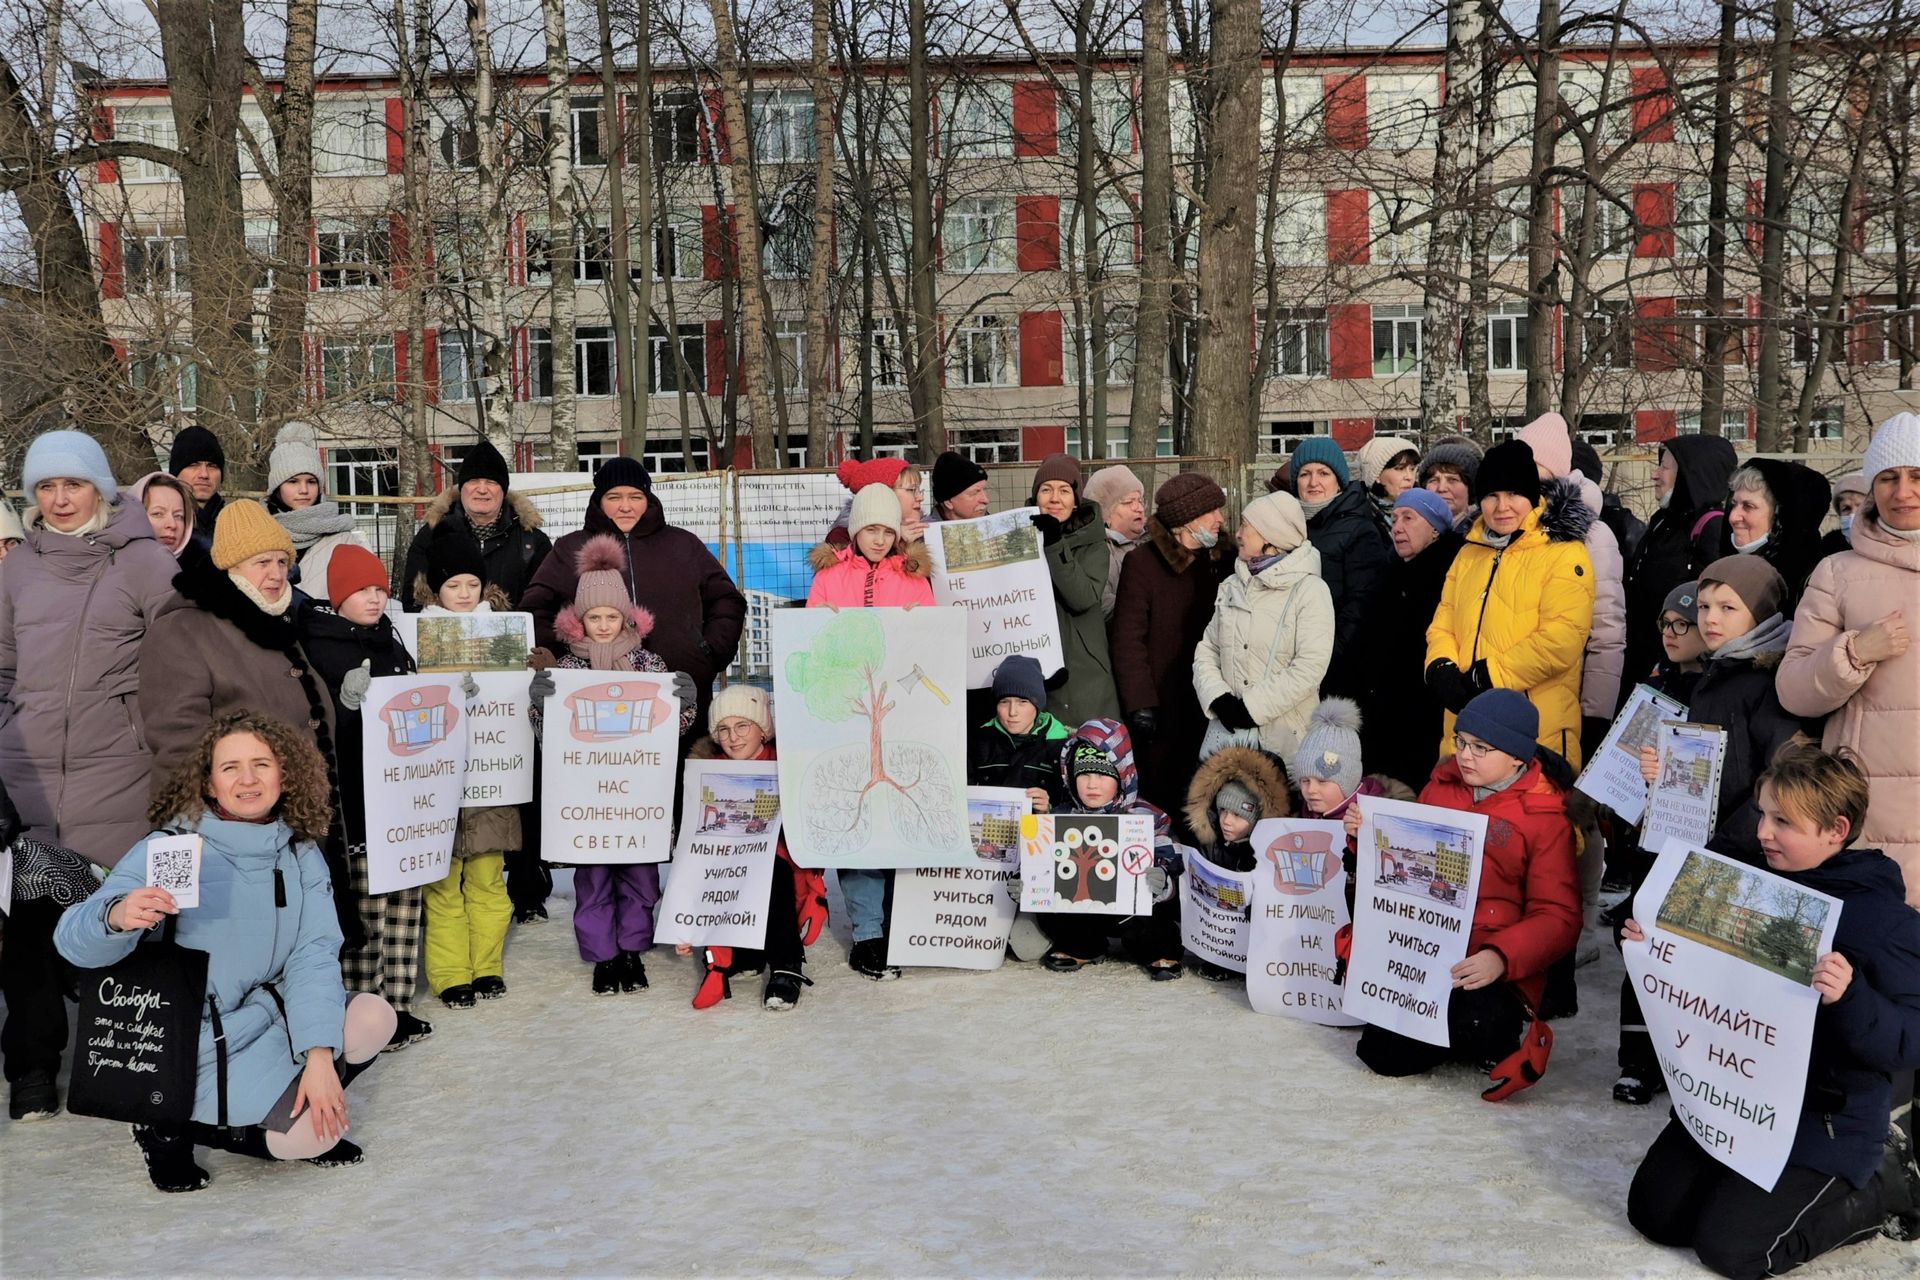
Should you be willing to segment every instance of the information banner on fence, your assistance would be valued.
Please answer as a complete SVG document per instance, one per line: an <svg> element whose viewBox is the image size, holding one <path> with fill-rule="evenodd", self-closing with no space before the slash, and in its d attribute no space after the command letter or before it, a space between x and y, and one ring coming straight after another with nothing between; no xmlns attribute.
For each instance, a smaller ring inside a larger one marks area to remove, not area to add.
<svg viewBox="0 0 1920 1280"><path fill-rule="evenodd" d="M360 708L369 892L377 895L440 881L449 870L462 795L468 740L457 676L416 674L373 678Z"/></svg>
<svg viewBox="0 0 1920 1280"><path fill-rule="evenodd" d="M1359 801L1363 818L1358 835L1357 877L1352 943L1342 1008L1367 1023L1440 1047L1450 1044L1447 1016L1452 988L1451 968L1466 956L1478 889L1487 822L1484 815L1364 795Z"/></svg>
<svg viewBox="0 0 1920 1280"><path fill-rule="evenodd" d="M927 526L926 545L935 565L931 583L938 603L967 609L967 687L990 688L994 670L1007 655L1024 654L1037 660L1044 674L1051 675L1064 665L1050 575L1032 519L1037 509L1028 507L968 520L938 522Z"/></svg>
<svg viewBox="0 0 1920 1280"><path fill-rule="evenodd" d="M1621 948L1676 1114L1705 1151L1761 1188L1772 1190L1790 1155L1800 1116L1819 996L1809 983L1817 957L1831 949L1841 901L1685 842L1668 840L1634 901L1634 917L1646 939Z"/></svg>
<svg viewBox="0 0 1920 1280"><path fill-rule="evenodd" d="M1022 821L1022 906L1023 911L1126 916L1150 913L1153 905L1145 873L1154 866L1153 819L1144 815L1034 815Z"/></svg>
<svg viewBox="0 0 1920 1280"><path fill-rule="evenodd" d="M688 760L685 769L679 836L657 914L656 942L695 945L763 948L781 820L777 774L773 761Z"/></svg>
<svg viewBox="0 0 1920 1280"><path fill-rule="evenodd" d="M1662 720L1685 717L1686 706L1643 684L1637 685L1595 753L1574 783L1577 790L1610 808L1628 823L1638 824L1646 806L1648 788L1641 769L1640 754L1642 747L1655 745L1656 730Z"/></svg>
<svg viewBox="0 0 1920 1280"><path fill-rule="evenodd" d="M1355 1026L1362 1020L1343 1012L1334 937L1349 921L1346 894L1348 879L1343 864L1346 839L1343 822L1311 819L1265 819L1255 825L1251 839L1259 861L1253 874L1247 977L1249 1002L1257 1012L1291 1017L1324 1025Z"/></svg>
<svg viewBox="0 0 1920 1280"><path fill-rule="evenodd" d="M1020 822L1032 812L1032 802L1023 790L1009 788L967 787L969 834L979 863L967 867L903 869L896 872L889 928L889 963L896 965L992 969L1000 966L1018 907Z"/></svg>
<svg viewBox="0 0 1920 1280"><path fill-rule="evenodd" d="M671 810L678 759L678 705L667 674L613 672L554 668L549 671L557 688L545 703L542 745L546 766L542 791L542 857L565 865L658 863L671 855Z"/></svg>
<svg viewBox="0 0 1920 1280"><path fill-rule="evenodd" d="M1248 943L1253 873L1235 873L1208 860L1192 847L1179 846L1185 865L1181 919L1184 947L1195 956L1238 974L1248 972Z"/></svg>

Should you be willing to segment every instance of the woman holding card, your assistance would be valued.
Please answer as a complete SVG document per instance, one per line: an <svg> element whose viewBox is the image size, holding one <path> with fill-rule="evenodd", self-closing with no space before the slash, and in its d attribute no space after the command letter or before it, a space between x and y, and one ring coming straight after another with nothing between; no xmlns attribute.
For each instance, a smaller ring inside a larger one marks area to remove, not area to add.
<svg viewBox="0 0 1920 1280"><path fill-rule="evenodd" d="M345 994L337 956L341 943L327 865L318 846L331 820L327 768L308 736L261 714L237 710L217 717L178 766L149 809L150 822L174 832L199 835L198 904L182 908L168 890L150 886L146 840L136 844L96 893L64 915L54 938L61 954L77 967L100 968L124 961L167 916L177 916L176 942L208 954L208 1010L202 1020L196 1093L191 1122L133 1127L155 1188L173 1193L202 1189L210 1178L193 1160L193 1146L204 1145L264 1159L303 1160L328 1167L360 1162L361 1150L345 1138L350 1118L343 1087L372 1062L394 1033L395 1013L379 996Z"/></svg>

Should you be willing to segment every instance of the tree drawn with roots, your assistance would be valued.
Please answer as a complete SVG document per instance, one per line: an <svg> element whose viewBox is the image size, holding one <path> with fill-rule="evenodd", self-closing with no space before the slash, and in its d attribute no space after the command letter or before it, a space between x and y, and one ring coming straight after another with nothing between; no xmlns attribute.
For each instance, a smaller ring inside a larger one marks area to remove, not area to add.
<svg viewBox="0 0 1920 1280"><path fill-rule="evenodd" d="M807 775L808 800L803 818L819 852L834 855L856 852L875 842L875 820L884 814L899 838L917 847L941 847L967 843L950 768L940 752L929 744L886 737L885 723L901 695L890 695L885 672L888 644L880 618L868 609L840 611L821 628L808 648L788 657L787 684L804 699L809 713L824 724L860 719L867 721L866 744L852 742L826 751L810 764Z"/></svg>

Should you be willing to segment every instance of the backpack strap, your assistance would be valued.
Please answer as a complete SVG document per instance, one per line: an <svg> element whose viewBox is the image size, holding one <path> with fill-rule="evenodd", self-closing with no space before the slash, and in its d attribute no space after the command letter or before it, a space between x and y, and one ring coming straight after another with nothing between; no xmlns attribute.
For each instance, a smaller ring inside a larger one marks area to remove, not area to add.
<svg viewBox="0 0 1920 1280"><path fill-rule="evenodd" d="M228 1056L222 1020L215 998L211 992L207 995L207 1004L214 1035L214 1043L216 1052L218 1125L222 1128L229 1128L228 1109Z"/></svg>
<svg viewBox="0 0 1920 1280"><path fill-rule="evenodd" d="M1705 530L1710 526L1715 519L1724 517L1724 512L1718 509L1712 509L1705 512L1696 520L1690 532L1690 536L1693 540L1697 541Z"/></svg>

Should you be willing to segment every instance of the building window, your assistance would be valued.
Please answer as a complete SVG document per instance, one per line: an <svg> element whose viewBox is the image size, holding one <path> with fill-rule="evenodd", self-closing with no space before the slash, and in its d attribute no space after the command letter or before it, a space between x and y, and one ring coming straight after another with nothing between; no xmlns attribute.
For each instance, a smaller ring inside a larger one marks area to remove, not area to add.
<svg viewBox="0 0 1920 1280"><path fill-rule="evenodd" d="M1016 258L1014 242L1012 200L1004 198L975 198L950 201L945 207L943 241L945 269L956 274L980 271L1002 272L1014 270Z"/></svg>
<svg viewBox="0 0 1920 1280"><path fill-rule="evenodd" d="M1584 357L1588 363L1604 368L1631 368L1633 361L1632 330L1632 302L1623 300L1600 300L1587 315L1583 327Z"/></svg>
<svg viewBox="0 0 1920 1280"><path fill-rule="evenodd" d="M1136 318L1133 307L1109 307L1106 320L1107 385L1131 384L1138 350L1134 328ZM1083 379L1081 370L1085 370L1085 381L1091 383L1093 369L1090 328L1083 326L1072 332L1075 340L1067 345L1063 353L1065 359L1064 380L1069 385L1080 385Z"/></svg>
<svg viewBox="0 0 1920 1280"><path fill-rule="evenodd" d="M1106 76L1096 78L1093 87L1092 115L1097 152L1110 155L1125 155L1133 150L1133 93L1130 79ZM1057 143L1059 154L1064 157L1077 156L1077 121L1070 98L1064 94L1059 96L1057 110Z"/></svg>
<svg viewBox="0 0 1920 1280"><path fill-rule="evenodd" d="M574 279L576 283L605 281L609 276L612 244L610 227L604 225L581 223L575 230L576 242L574 248Z"/></svg>
<svg viewBox="0 0 1920 1280"><path fill-rule="evenodd" d="M136 293L186 293L190 291L188 241L184 235L157 234L128 237L125 243L124 260L127 290Z"/></svg>
<svg viewBox="0 0 1920 1280"><path fill-rule="evenodd" d="M315 103L313 131L313 161L315 173L322 176L381 174L385 172L386 130L382 102L364 98Z"/></svg>
<svg viewBox="0 0 1920 1280"><path fill-rule="evenodd" d="M1391 377L1418 371L1421 357L1421 331L1424 309L1418 305L1377 305L1372 308L1373 351L1373 372L1376 377Z"/></svg>
<svg viewBox="0 0 1920 1280"><path fill-rule="evenodd" d="M444 328L439 330L437 339L439 399L443 402L477 401L478 391L475 374L479 364L479 343L477 335L467 330Z"/></svg>
<svg viewBox="0 0 1920 1280"><path fill-rule="evenodd" d="M813 159L813 106L811 96L805 92L785 90L757 91L753 96L752 117L753 154L758 161L769 163L799 162Z"/></svg>
<svg viewBox="0 0 1920 1280"><path fill-rule="evenodd" d="M398 495L398 475L397 452L388 448L329 448L327 455L329 478L328 492L347 512L359 516L378 516L384 509L380 503L354 502L355 498L393 497Z"/></svg>
<svg viewBox="0 0 1920 1280"><path fill-rule="evenodd" d="M458 283L477 277L483 264L480 250L483 242L481 226L475 220L446 218L437 220L434 227L434 265L437 278L443 283Z"/></svg>
<svg viewBox="0 0 1920 1280"><path fill-rule="evenodd" d="M463 104L456 101L435 103L435 124L438 131L437 152L441 163L451 169L470 170L478 166L478 132L471 115Z"/></svg>
<svg viewBox="0 0 1920 1280"><path fill-rule="evenodd" d="M330 221L320 223L317 231L316 272L320 290L334 290L378 287L383 281L390 263L390 240L384 222L358 222Z"/></svg>
<svg viewBox="0 0 1920 1280"><path fill-rule="evenodd" d="M979 77L943 88L940 99L941 141L944 156L979 158L1009 157L1012 153L1012 83L1008 80Z"/></svg>
<svg viewBox="0 0 1920 1280"><path fill-rule="evenodd" d="M1682 299L1676 305L1673 326L1673 359L1683 367L1701 364L1707 360L1713 339L1712 311L1704 299ZM1722 315L1734 322L1722 352L1722 364L1735 365L1745 361L1739 321L1743 315L1744 305L1739 299L1724 302Z"/></svg>
<svg viewBox="0 0 1920 1280"><path fill-rule="evenodd" d="M1270 374L1274 377L1322 377L1328 373L1329 332L1325 308L1320 307L1279 308L1276 317L1276 327Z"/></svg>
<svg viewBox="0 0 1920 1280"><path fill-rule="evenodd" d="M698 94L690 89L670 89L653 93L651 117L653 157L659 163L691 163L698 159L702 117L702 104Z"/></svg>
<svg viewBox="0 0 1920 1280"><path fill-rule="evenodd" d="M1286 75L1277 91L1272 74L1262 72L1262 147L1273 147L1278 142L1293 148L1315 146L1323 141L1325 128L1324 87L1319 75ZM1184 135L1193 133L1194 124L1189 87L1181 81L1173 87L1174 149L1179 152Z"/></svg>
<svg viewBox="0 0 1920 1280"><path fill-rule="evenodd" d="M899 329L891 316L874 315L870 321L867 337L873 386L877 390L898 390L906 387L905 361ZM857 326L851 333L842 335L853 339L847 344L848 358L842 376L843 385L850 388L858 388L860 373L858 345L860 338Z"/></svg>
<svg viewBox="0 0 1920 1280"><path fill-rule="evenodd" d="M1437 111L1437 78L1431 74L1401 75L1371 73L1367 76L1366 87L1369 143L1372 147L1404 151L1427 145L1431 119Z"/></svg>
<svg viewBox="0 0 1920 1280"><path fill-rule="evenodd" d="M1124 196L1110 193L1099 196L1095 207L1096 221L1095 240L1099 250L1097 256L1101 271L1106 274L1130 272L1136 268L1138 225L1133 208ZM1084 229L1078 203L1064 198L1061 204L1061 256L1063 262L1084 261L1093 256L1082 251Z"/></svg>
<svg viewBox="0 0 1920 1280"><path fill-rule="evenodd" d="M1020 434L1016 428L955 428L950 431L948 443L951 449L972 461L981 464L1018 462L1020 458Z"/></svg>
<svg viewBox="0 0 1920 1280"><path fill-rule="evenodd" d="M1566 196L1567 220L1565 224L1569 252L1577 250L1586 231L1586 220L1590 209L1594 224L1587 242L1589 259L1627 257L1631 252L1637 234L1625 196L1619 193L1595 191L1583 186L1568 187Z"/></svg>
<svg viewBox="0 0 1920 1280"><path fill-rule="evenodd" d="M395 378L394 349L391 334L339 335L322 337L321 346L321 381L323 395L329 400L363 399L374 402L387 402L393 399Z"/></svg>
<svg viewBox="0 0 1920 1280"><path fill-rule="evenodd" d="M1426 262L1431 227L1429 207L1417 198L1399 193L1374 192L1373 197L1373 225L1376 236L1373 259L1377 263L1392 265L1418 264Z"/></svg>
<svg viewBox="0 0 1920 1280"><path fill-rule="evenodd" d="M279 260L279 250L277 234L277 221L273 219L247 219L244 224L245 243L254 279L252 287L257 290L274 288Z"/></svg>
<svg viewBox="0 0 1920 1280"><path fill-rule="evenodd" d="M1259 440L1259 453L1264 456L1287 456L1300 441L1317 436L1329 435L1329 423L1323 420L1275 420L1262 422Z"/></svg>
<svg viewBox="0 0 1920 1280"><path fill-rule="evenodd" d="M1557 89L1564 109L1572 113L1576 119L1574 139L1589 133L1597 133L1602 145L1614 146L1626 141L1629 110L1622 102L1631 96L1628 72L1623 65L1608 67L1600 62L1561 66ZM1606 104L1604 114L1600 111L1603 96Z"/></svg>
<svg viewBox="0 0 1920 1280"><path fill-rule="evenodd" d="M575 165L585 167L603 167L611 150L603 126L602 97L596 96L573 97L570 102L570 119L572 138L572 160Z"/></svg>
<svg viewBox="0 0 1920 1280"><path fill-rule="evenodd" d="M691 441L692 464L690 468L678 440L659 439L647 441L642 458L648 472L653 475L672 474L688 474L707 470L709 466L707 441L695 435ZM613 447L617 448L617 442L613 442Z"/></svg>
<svg viewBox="0 0 1920 1280"><path fill-rule="evenodd" d="M197 406L197 366L182 352L162 348L151 350L133 357L129 364L129 378L133 386L154 396L158 401L164 414L170 417L195 410Z"/></svg>
<svg viewBox="0 0 1920 1280"><path fill-rule="evenodd" d="M530 328L526 331L528 344L528 393L531 400L549 400L553 398L555 384L550 330L543 328Z"/></svg>
<svg viewBox="0 0 1920 1280"><path fill-rule="evenodd" d="M1524 372L1527 366L1529 327L1526 304L1504 304L1490 308L1487 318L1488 366L1491 372Z"/></svg>
<svg viewBox="0 0 1920 1280"><path fill-rule="evenodd" d="M1282 266L1323 266L1327 263L1325 197L1321 192L1282 192L1277 194L1273 211L1271 249L1275 261Z"/></svg>
<svg viewBox="0 0 1920 1280"><path fill-rule="evenodd" d="M808 275L812 249L812 214L810 209L795 201L783 200L763 215L761 222L763 241L763 258L768 276L773 278L798 279Z"/></svg>
<svg viewBox="0 0 1920 1280"><path fill-rule="evenodd" d="M805 390L807 373L807 356L806 351L807 321L798 319L782 319L775 322L772 338L776 358L775 377L781 390L791 392Z"/></svg>
<svg viewBox="0 0 1920 1280"><path fill-rule="evenodd" d="M704 245L701 218L697 211L677 209L666 212L656 227L654 237L654 272L657 279L699 280L704 274Z"/></svg>
<svg viewBox="0 0 1920 1280"><path fill-rule="evenodd" d="M1111 460L1128 457L1131 449L1129 424L1123 419L1111 419L1109 424L1105 445L1105 456ZM1174 456L1172 423L1163 423L1156 429L1155 444L1155 456L1164 457ZM1082 443L1082 432L1078 423L1068 423L1065 434L1065 452L1074 457L1085 459L1086 455Z"/></svg>
<svg viewBox="0 0 1920 1280"><path fill-rule="evenodd" d="M1010 317L977 314L969 317L954 330L949 351L949 375L955 385L969 387L1011 386L1018 383L1017 346L1014 321Z"/></svg>
<svg viewBox="0 0 1920 1280"><path fill-rule="evenodd" d="M174 149L178 146L175 121L170 107L123 107L114 108L114 132L117 139L143 142L153 146ZM130 157L120 162L119 171L124 182L168 181L174 177L174 171L168 166L144 159Z"/></svg>
<svg viewBox="0 0 1920 1280"><path fill-rule="evenodd" d="M696 395L702 390L705 374L706 351L704 326L697 324L679 326L677 347L662 329L649 330L648 386L651 394L659 395L676 394L683 389Z"/></svg>
<svg viewBox="0 0 1920 1280"><path fill-rule="evenodd" d="M1676 185L1674 216L1674 230L1676 251L1680 256L1703 257L1706 253L1710 227L1710 190L1705 182L1685 182Z"/></svg>
<svg viewBox="0 0 1920 1280"><path fill-rule="evenodd" d="M544 285L551 282L553 246L551 231L545 214L530 213L523 216L522 246L525 281L530 285Z"/></svg>
<svg viewBox="0 0 1920 1280"><path fill-rule="evenodd" d="M1809 425L1809 438L1827 440L1840 440L1844 438L1844 406L1836 400L1816 403Z"/></svg>
<svg viewBox="0 0 1920 1280"><path fill-rule="evenodd" d="M580 326L575 332L575 391L578 396L588 398L612 396L618 390L615 376L614 343L611 327L602 326Z"/></svg>

